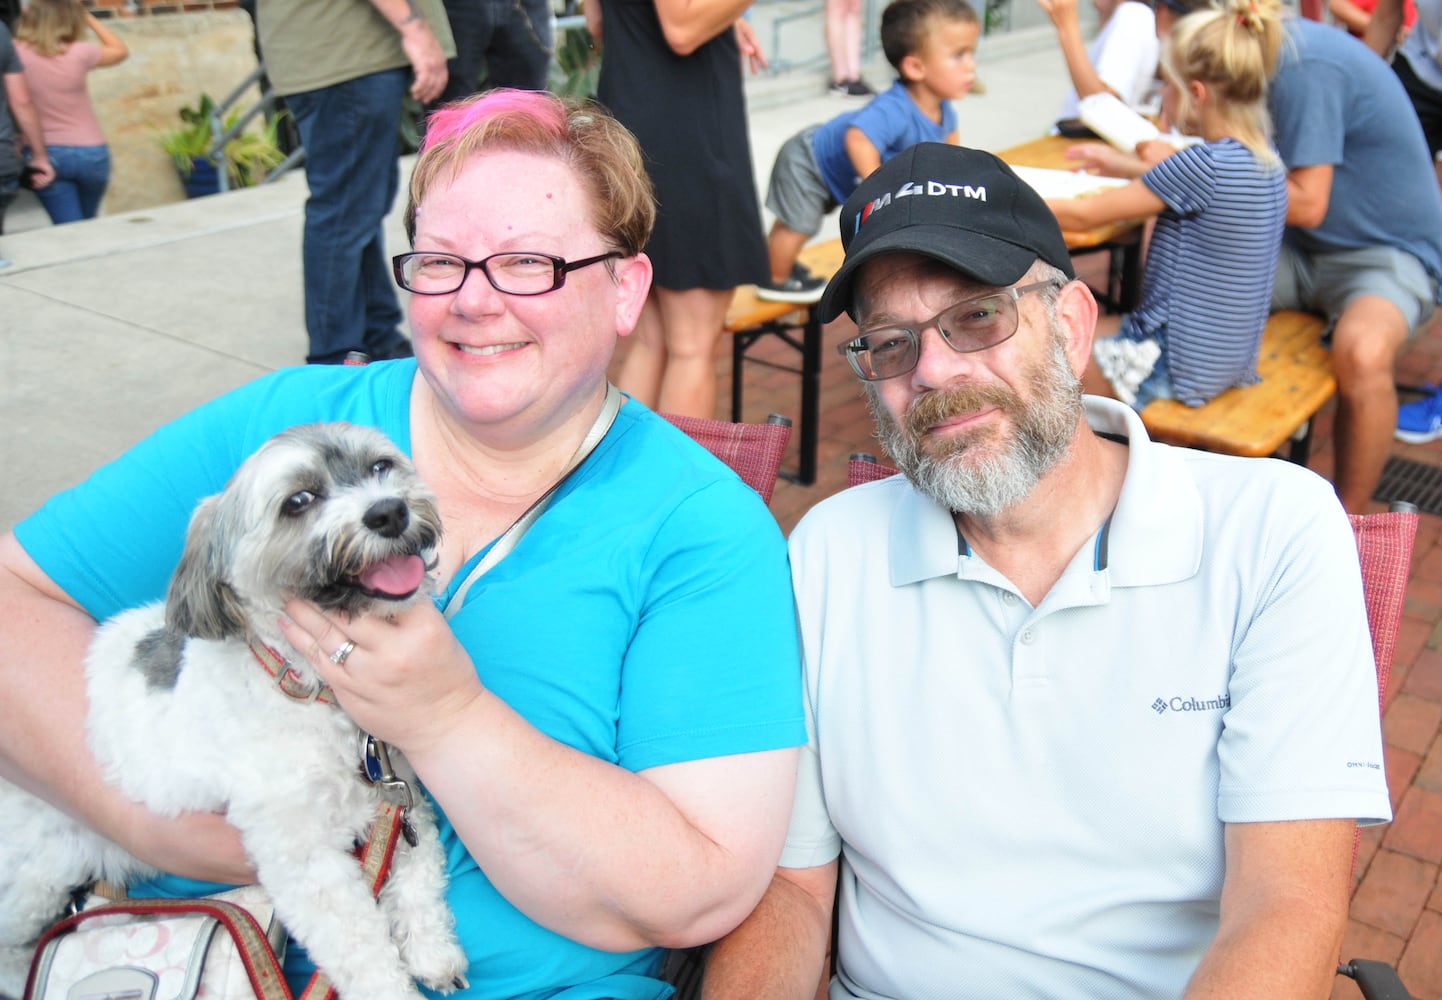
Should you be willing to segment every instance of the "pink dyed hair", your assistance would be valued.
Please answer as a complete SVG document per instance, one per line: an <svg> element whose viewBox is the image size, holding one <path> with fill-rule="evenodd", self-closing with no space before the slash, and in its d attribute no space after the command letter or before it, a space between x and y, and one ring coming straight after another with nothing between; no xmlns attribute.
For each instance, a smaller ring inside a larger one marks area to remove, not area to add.
<svg viewBox="0 0 1442 1000"><path fill-rule="evenodd" d="M630 132L599 108L543 92L496 89L444 107L429 116L425 141L411 176L405 220L406 232L414 247L416 217L428 191L442 176L453 180L471 157L500 149L553 157L569 165L590 197L594 228L618 250L628 255L640 252L648 241L655 217L654 195L639 147Z"/></svg>

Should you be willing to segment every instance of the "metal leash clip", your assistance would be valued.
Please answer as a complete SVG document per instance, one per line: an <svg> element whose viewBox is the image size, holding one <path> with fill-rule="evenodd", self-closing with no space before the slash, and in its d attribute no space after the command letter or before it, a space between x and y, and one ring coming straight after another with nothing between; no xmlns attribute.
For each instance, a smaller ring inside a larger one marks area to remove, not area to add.
<svg viewBox="0 0 1442 1000"><path fill-rule="evenodd" d="M388 744L362 731L359 735L359 751L362 774L366 781L376 786L382 798L399 808L402 813L401 834L410 846L415 847L419 840L409 819L409 812L414 806L414 792L409 782L395 774L390 758Z"/></svg>

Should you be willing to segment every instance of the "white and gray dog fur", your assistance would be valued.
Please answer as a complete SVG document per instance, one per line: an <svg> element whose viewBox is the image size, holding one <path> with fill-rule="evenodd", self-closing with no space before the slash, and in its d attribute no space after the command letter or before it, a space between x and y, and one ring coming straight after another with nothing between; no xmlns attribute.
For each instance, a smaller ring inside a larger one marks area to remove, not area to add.
<svg viewBox="0 0 1442 1000"><path fill-rule="evenodd" d="M320 684L310 665L285 642L276 625L285 599L293 595L348 616L392 613L429 597L428 577L441 529L434 499L403 454L376 430L333 422L292 428L269 440L239 468L223 492L198 505L165 601L122 613L99 627L87 659L89 743L109 782L161 815L220 810L240 832L244 846L287 929L329 977L343 1000L419 1000L414 980L444 991L464 982L465 961L445 898L445 861L431 810L418 789L410 819L419 840L414 848L399 840L393 869L377 901L352 851L377 813L378 791L360 776L359 730L337 706L289 697L260 665L249 644L261 642L285 657L307 686ZM119 848L23 790L0 781L0 993L22 994L33 941L64 909L73 888L97 879L128 882L154 873ZM398 753L397 773L415 783Z"/></svg>

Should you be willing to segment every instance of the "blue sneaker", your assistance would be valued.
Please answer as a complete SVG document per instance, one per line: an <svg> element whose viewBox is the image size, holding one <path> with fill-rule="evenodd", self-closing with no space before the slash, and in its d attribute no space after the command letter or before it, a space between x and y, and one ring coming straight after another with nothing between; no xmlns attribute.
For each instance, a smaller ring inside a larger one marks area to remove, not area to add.
<svg viewBox="0 0 1442 1000"><path fill-rule="evenodd" d="M1423 398L1399 407L1397 425L1395 438L1406 443L1418 444L1425 443L1442 438L1442 390L1435 386L1426 385L1422 388L1429 394Z"/></svg>

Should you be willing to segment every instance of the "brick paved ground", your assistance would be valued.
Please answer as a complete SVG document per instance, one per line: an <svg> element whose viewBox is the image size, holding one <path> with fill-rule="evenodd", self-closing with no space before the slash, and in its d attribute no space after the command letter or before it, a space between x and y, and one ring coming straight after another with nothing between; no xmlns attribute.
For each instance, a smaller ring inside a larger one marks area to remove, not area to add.
<svg viewBox="0 0 1442 1000"><path fill-rule="evenodd" d="M1363 832L1344 956L1375 958L1395 963L1416 1000L1442 1000L1442 750L1442 532L1442 517L1422 516L1384 719L1387 770L1396 819L1390 825ZM817 483L808 487L780 482L771 507L786 532L812 504L845 486L845 461L853 450L879 451L859 386L832 346L846 339L852 327L844 317L826 329ZM745 372L745 420L758 421L773 411L799 418L798 377L753 365ZM1405 385L1442 381L1442 320L1436 320L1407 350L1398 367L1398 382ZM1320 413L1315 430L1313 468L1324 476L1331 472L1332 405ZM1442 466L1442 441L1422 446L1394 445L1394 454ZM776 363L793 363L795 354L773 338L752 350ZM721 362L719 417L729 416L730 362ZM1351 1000L1361 995L1350 981L1338 978L1334 1000ZM795 468L794 438L787 467Z"/></svg>

